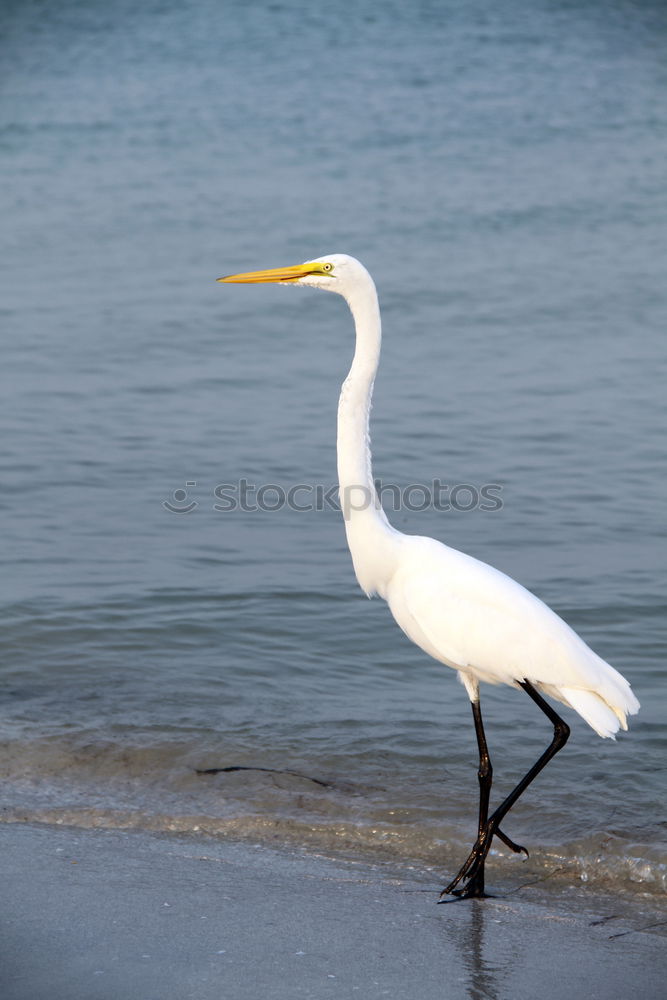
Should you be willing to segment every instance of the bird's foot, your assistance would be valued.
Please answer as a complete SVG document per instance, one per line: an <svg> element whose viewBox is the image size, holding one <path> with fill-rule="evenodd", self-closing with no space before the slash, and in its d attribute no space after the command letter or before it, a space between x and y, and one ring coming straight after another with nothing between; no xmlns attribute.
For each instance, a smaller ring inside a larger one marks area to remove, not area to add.
<svg viewBox="0 0 667 1000"><path fill-rule="evenodd" d="M480 899L487 898L491 898L491 894L485 892L484 869L483 860L478 867L473 866L467 876L462 876L466 883L456 888L451 887L456 884L459 876L442 891L437 902L441 904L461 900L475 898ZM455 898L444 898L447 896Z"/></svg>
<svg viewBox="0 0 667 1000"><path fill-rule="evenodd" d="M446 899L441 897L438 902L443 904L450 902L454 902L465 899L478 899L493 898L492 894L486 892L484 886L483 872L481 878L473 878L464 886L453 890L450 895L455 898Z"/></svg>
<svg viewBox="0 0 667 1000"><path fill-rule="evenodd" d="M479 897L484 895L484 864L494 834L493 827L489 824L485 830L480 834L470 854L457 874L440 894L439 901L443 901L443 897L450 894L462 898ZM466 882L461 888L456 889L460 882Z"/></svg>
<svg viewBox="0 0 667 1000"><path fill-rule="evenodd" d="M515 853L524 853L528 859L529 856L529 852L524 846L516 844L498 828L497 828L494 833L507 847Z"/></svg>
<svg viewBox="0 0 667 1000"><path fill-rule="evenodd" d="M515 843L490 821L484 830L480 832L470 854L462 867L455 877L442 891L439 898L439 902L445 902L444 896L452 895L460 899L475 898L485 898L489 895L484 890L484 866L493 837L496 836L515 853L523 853L528 857L528 852L526 848Z"/></svg>

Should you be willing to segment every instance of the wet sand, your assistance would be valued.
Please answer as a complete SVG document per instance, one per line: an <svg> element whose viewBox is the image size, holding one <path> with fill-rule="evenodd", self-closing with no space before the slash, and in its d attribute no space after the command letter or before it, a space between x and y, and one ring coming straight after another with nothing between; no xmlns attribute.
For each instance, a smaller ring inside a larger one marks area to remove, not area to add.
<svg viewBox="0 0 667 1000"><path fill-rule="evenodd" d="M622 1000L632 995L651 1000L666 996L667 952L664 938L637 929L627 918L611 919L595 912L595 895L576 913L569 907L527 901L516 896L436 906L437 893L416 877L393 878L370 865L224 841L133 832L8 824L0 827L3 896L0 995L5 1000L249 1000L342 997L451 1000L548 1000L552 998Z"/></svg>

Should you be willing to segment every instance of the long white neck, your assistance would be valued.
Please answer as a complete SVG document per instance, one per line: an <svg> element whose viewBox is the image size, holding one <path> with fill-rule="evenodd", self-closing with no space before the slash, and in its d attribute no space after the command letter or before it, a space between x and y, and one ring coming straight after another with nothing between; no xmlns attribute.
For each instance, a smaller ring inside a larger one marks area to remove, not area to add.
<svg viewBox="0 0 667 1000"><path fill-rule="evenodd" d="M370 446L369 419L374 381L379 363L381 342L381 324L377 293L369 275L368 282L354 290L347 300L354 319L356 332L356 348L351 368L341 390L338 411L337 453L341 508L344 516L347 539L358 581L361 587L369 596L376 592L385 597L386 585L394 572L401 535L390 526L378 498L373 481Z"/></svg>

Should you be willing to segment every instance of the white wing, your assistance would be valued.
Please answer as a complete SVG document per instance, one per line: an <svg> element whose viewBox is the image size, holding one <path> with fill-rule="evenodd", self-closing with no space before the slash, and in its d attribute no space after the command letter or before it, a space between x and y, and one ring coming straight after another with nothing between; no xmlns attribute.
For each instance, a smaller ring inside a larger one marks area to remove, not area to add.
<svg viewBox="0 0 667 1000"><path fill-rule="evenodd" d="M636 712L639 706L627 682L617 671L595 654L564 621L529 591L496 569L430 538L403 535L399 564L387 587L387 599L396 621L411 639L433 657L460 671L464 679L474 679L468 689L474 688L474 680L513 685L524 678L554 698L574 708L601 736L611 736L621 726L626 729L625 714Z"/></svg>

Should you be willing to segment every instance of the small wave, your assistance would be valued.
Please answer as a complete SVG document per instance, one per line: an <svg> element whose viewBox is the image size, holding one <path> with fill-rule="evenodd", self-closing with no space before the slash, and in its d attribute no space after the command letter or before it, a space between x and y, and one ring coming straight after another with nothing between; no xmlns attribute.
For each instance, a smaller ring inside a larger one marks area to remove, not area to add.
<svg viewBox="0 0 667 1000"><path fill-rule="evenodd" d="M344 772L356 775L353 781L340 777L341 765L317 768L304 760L282 767L253 763L248 753L215 754L221 766L207 767L199 738L166 740L163 735L144 737L143 745L130 746L124 741L106 743L91 736L86 740L52 736L27 743L21 740L3 745L4 799L1 822L36 822L87 828L129 829L230 838L349 855L402 864L408 862L445 875L458 869L474 834L468 799L463 809L445 803L435 787L416 794L412 786L374 783L360 760L347 762ZM557 873L555 879L656 896L667 892L667 865L662 847L651 842L652 832L635 841L624 831L602 831L567 840L568 817L557 815L550 827L554 843L536 833L533 821L528 862L497 844L489 855L489 877L500 880L538 881Z"/></svg>
<svg viewBox="0 0 667 1000"><path fill-rule="evenodd" d="M67 826L84 829L116 829L223 838L272 846L280 845L368 861L423 865L426 875L438 870L442 879L457 869L467 849L462 840L460 830L436 831L427 827L407 829L387 823L366 824L340 820L326 823L286 816L254 814L224 817L201 814L163 814L139 809L129 810L66 806L46 808L11 808L3 811L1 821L7 823L34 823ZM592 839L588 844L564 845L559 851L539 849L532 852L529 860L520 859L503 849L491 849L488 862L489 879L505 885L516 882L521 887L550 879L553 887L562 888L564 884L586 883L599 890L634 892L640 890L643 896L662 895L667 889L667 864L643 845L635 845L636 854L628 853L628 846L617 845L618 853L611 850L601 853Z"/></svg>

